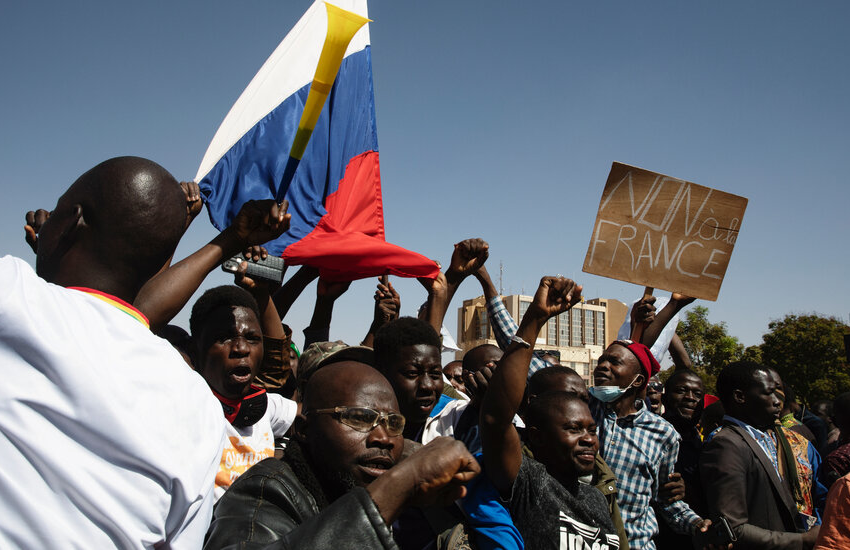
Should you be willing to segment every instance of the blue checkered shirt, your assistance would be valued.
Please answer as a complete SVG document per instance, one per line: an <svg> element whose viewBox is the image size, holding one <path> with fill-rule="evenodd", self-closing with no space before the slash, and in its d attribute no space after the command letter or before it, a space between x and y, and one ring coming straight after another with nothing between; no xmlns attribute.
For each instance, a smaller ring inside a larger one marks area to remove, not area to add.
<svg viewBox="0 0 850 550"><path fill-rule="evenodd" d="M618 503L631 549L655 549L655 543L650 539L658 533L658 521L649 502L656 502L660 512L672 529L681 534L691 534L701 518L682 500L667 506L657 501L659 487L668 480L668 475L673 472L678 455L680 437L672 425L643 406L637 413L618 419L615 412L599 400L591 398L590 407L597 424L601 455L616 475L618 486Z"/></svg>
<svg viewBox="0 0 850 550"><path fill-rule="evenodd" d="M504 350L509 346L511 340L518 330L518 325L508 312L504 304L499 296L495 296L487 301L486 305L493 334L500 348ZM537 371L547 366L546 362L533 354L528 373L529 378Z"/></svg>

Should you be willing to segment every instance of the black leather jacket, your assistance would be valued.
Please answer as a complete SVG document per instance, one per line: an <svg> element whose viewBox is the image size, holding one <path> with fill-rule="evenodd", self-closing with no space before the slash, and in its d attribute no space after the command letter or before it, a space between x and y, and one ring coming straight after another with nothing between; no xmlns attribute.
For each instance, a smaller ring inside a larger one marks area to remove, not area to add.
<svg viewBox="0 0 850 550"><path fill-rule="evenodd" d="M321 511L310 493L298 479L288 464L278 459L270 458L258 463L238 478L217 503L208 533L205 550L226 549L230 550L265 549L397 549L392 533L366 490L357 488L342 496Z"/></svg>

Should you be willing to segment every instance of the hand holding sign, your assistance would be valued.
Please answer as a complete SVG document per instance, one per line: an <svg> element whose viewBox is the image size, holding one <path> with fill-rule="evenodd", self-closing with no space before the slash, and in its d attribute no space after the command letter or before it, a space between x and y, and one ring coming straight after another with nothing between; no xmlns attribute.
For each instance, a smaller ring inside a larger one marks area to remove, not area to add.
<svg viewBox="0 0 850 550"><path fill-rule="evenodd" d="M582 271L638 284L682 293L694 298L716 300L736 240L747 203L745 198L620 163L614 163L605 187Z"/></svg>

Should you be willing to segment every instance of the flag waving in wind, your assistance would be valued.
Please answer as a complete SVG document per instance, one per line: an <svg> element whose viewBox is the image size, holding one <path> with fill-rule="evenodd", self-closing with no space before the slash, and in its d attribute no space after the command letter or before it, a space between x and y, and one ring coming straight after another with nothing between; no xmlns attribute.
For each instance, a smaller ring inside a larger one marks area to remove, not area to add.
<svg viewBox="0 0 850 550"><path fill-rule="evenodd" d="M273 52L231 109L212 140L196 177L214 226L221 230L229 225L244 201L285 196L292 216L290 229L276 241L265 244L270 254L282 256L291 265L307 264L319 268L322 277L331 280L351 280L388 273L405 277L435 277L440 270L433 261L385 241L368 25L362 27L350 41L335 81L292 180L284 189L280 188L289 154L325 39L328 18L324 2L317 0ZM367 17L366 0L336 0L338 7Z"/></svg>

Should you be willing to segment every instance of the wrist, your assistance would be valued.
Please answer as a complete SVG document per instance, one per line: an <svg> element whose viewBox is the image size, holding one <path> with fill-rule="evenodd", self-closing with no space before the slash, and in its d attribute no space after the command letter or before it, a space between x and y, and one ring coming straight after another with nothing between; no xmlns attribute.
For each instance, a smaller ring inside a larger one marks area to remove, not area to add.
<svg viewBox="0 0 850 550"><path fill-rule="evenodd" d="M450 285L459 286L461 282L465 279L467 275L464 275L456 271L450 269L445 272L446 281Z"/></svg>
<svg viewBox="0 0 850 550"><path fill-rule="evenodd" d="M390 469L365 487L386 523L390 525L395 521L399 513L412 498L413 494L413 489L407 478L400 471L400 464Z"/></svg>
<svg viewBox="0 0 850 550"><path fill-rule="evenodd" d="M214 238L212 242L221 248L222 254L226 259L246 248L244 239L241 239L238 235L235 229L232 226L227 228Z"/></svg>

